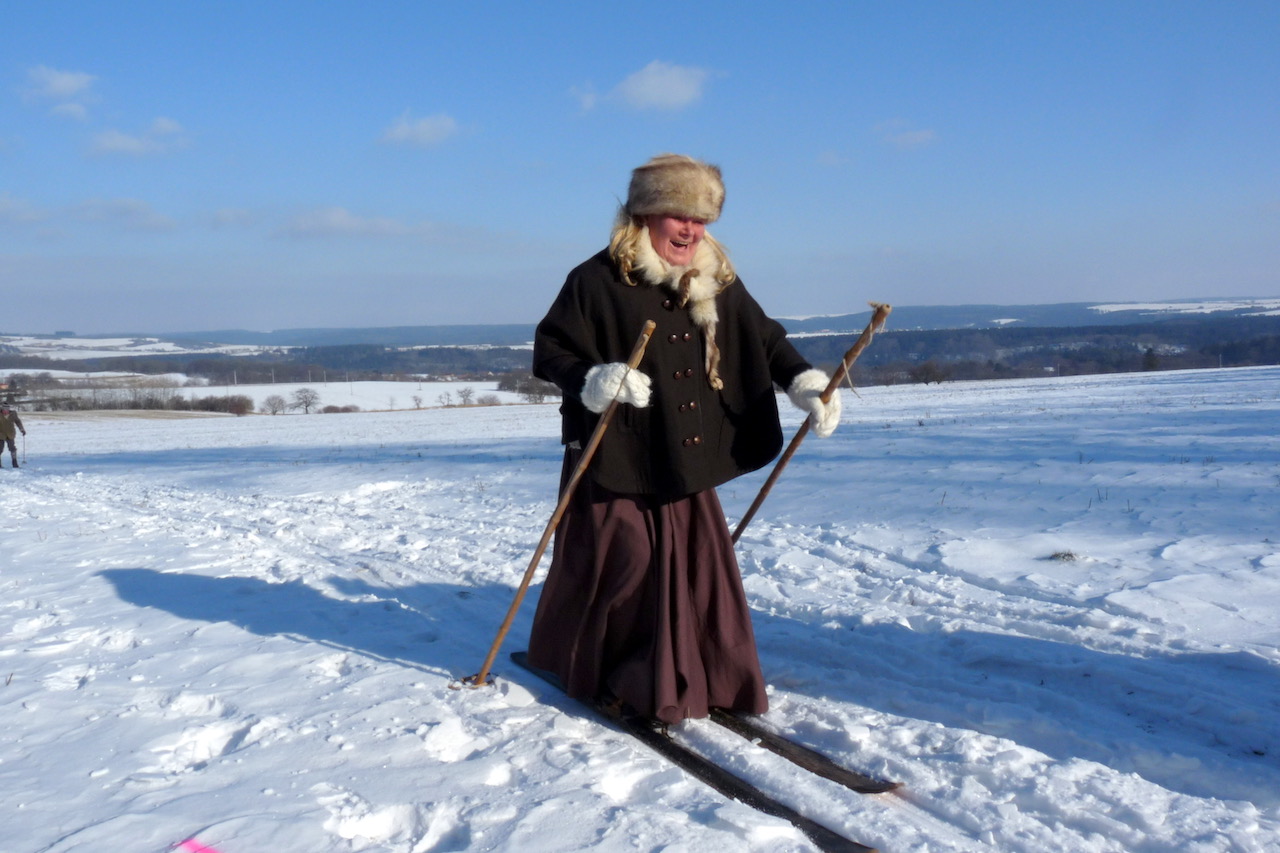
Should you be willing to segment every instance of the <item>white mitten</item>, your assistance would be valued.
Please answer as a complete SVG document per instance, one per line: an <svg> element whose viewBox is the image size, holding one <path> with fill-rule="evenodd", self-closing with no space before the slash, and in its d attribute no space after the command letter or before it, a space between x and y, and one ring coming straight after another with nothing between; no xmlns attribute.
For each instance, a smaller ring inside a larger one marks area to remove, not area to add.
<svg viewBox="0 0 1280 853"><path fill-rule="evenodd" d="M841 400L838 388L825 406L820 397L830 382L830 377L819 369L809 369L797 375L787 390L787 395L796 407L810 413L809 422L811 429L820 437L828 437L833 433L839 421L841 410Z"/></svg>
<svg viewBox="0 0 1280 853"><path fill-rule="evenodd" d="M602 413L615 398L621 403L627 403L641 409L649 405L651 393L651 378L638 370L629 368L626 363L609 363L594 366L588 370L580 396L582 403L590 412Z"/></svg>

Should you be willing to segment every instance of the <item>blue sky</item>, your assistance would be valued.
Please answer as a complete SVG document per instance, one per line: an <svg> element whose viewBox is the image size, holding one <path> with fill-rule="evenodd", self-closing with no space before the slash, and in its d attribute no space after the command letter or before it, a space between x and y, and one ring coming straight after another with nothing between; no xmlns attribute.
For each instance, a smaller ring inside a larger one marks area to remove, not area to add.
<svg viewBox="0 0 1280 853"><path fill-rule="evenodd" d="M1280 2L879 2L747 4L323 2L0 2L0 332L102 332L537 322L571 267L603 246L632 167L665 150L691 154L721 165L728 189L724 217L710 229L729 249L749 290L776 317L854 312L871 299L901 305L1123 301L1280 294Z"/></svg>

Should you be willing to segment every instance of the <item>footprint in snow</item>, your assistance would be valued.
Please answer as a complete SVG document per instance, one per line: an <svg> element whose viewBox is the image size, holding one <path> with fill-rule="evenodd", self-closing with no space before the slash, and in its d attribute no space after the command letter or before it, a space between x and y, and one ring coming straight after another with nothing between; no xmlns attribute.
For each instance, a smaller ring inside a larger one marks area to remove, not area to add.
<svg viewBox="0 0 1280 853"><path fill-rule="evenodd" d="M164 780L174 776L201 770L214 760L236 752L248 746L269 741L280 726L280 720L271 718L260 721L249 719L224 719L200 725L188 727L175 737L167 737L158 741L149 750L157 759L156 763L140 768L131 778L136 781L149 781Z"/></svg>
<svg viewBox="0 0 1280 853"><path fill-rule="evenodd" d="M84 665L73 665L59 670L43 678L42 683L45 688L52 691L70 691L82 689L93 679L97 671L95 667Z"/></svg>
<svg viewBox="0 0 1280 853"><path fill-rule="evenodd" d="M347 654L334 654L316 660L312 665L313 672L322 679L338 679L349 675L352 670Z"/></svg>
<svg viewBox="0 0 1280 853"><path fill-rule="evenodd" d="M395 843L409 841L420 835L420 822L416 808L407 804L396 804L378 807L357 794L328 784L321 784L312 789L317 796L317 800L330 814L323 828L346 840L364 843ZM414 849L427 849L416 844Z"/></svg>
<svg viewBox="0 0 1280 853"><path fill-rule="evenodd" d="M17 620L13 624L9 632L12 637L22 639L34 636L42 631L59 623L58 618L52 614L45 613Z"/></svg>
<svg viewBox="0 0 1280 853"><path fill-rule="evenodd" d="M488 744L476 739L466 732L460 719L455 716L437 723L425 723L417 728L416 733L421 739L428 754L441 762L450 763L462 761Z"/></svg>

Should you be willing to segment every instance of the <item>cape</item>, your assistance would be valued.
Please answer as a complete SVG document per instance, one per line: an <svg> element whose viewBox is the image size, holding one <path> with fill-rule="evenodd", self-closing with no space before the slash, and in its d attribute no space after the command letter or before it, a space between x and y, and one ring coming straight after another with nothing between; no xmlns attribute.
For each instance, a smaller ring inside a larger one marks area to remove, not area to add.
<svg viewBox="0 0 1280 853"><path fill-rule="evenodd" d="M774 385L786 389L797 374L811 367L787 340L784 327L766 315L739 279L715 292L695 292L696 299L682 299L679 291L680 270L670 270L656 284L650 275L634 287L624 283L607 251L602 251L572 270L535 334L533 374L554 383L562 390L562 442L585 445L600 418L583 407L579 396L588 370L597 364L626 362L647 319L658 324L639 369L653 380L651 402L644 410L627 405L618 406L587 474L601 486L616 493L675 498L714 487L768 464L781 451L782 439ZM705 353L716 350L720 388L715 388ZM713 335L710 349L703 335Z"/></svg>

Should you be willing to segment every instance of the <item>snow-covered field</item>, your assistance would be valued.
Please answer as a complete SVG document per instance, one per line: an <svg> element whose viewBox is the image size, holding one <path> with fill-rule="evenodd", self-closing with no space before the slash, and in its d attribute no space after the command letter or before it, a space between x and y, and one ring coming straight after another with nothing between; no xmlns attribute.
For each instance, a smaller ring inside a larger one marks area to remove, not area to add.
<svg viewBox="0 0 1280 853"><path fill-rule="evenodd" d="M0 471L5 503L0 554L0 806L5 816L0 848L13 853L196 850L242 853L273 851L776 851L813 849L790 826L712 793L500 659L495 687L452 689L455 678L477 671L553 507L559 464L556 406L547 404L319 416L162 418L27 415L26 468ZM856 767L905 782L902 794L854 796L696 721L677 730L830 827L887 851L1272 851L1280 842L1280 367L867 389L846 396L844 424L831 440L808 439L738 546L773 704L768 722ZM727 512L736 519L758 490L764 471L721 489ZM523 648L541 572L504 648Z"/></svg>

